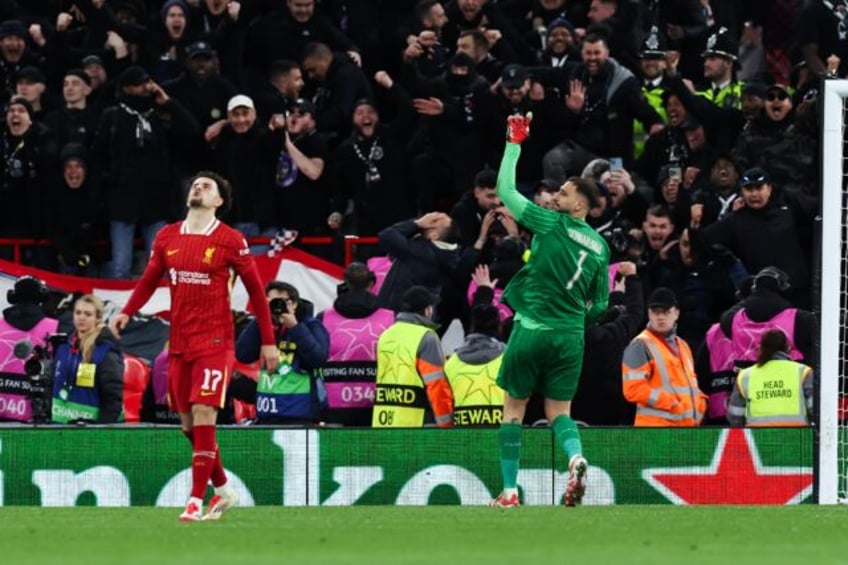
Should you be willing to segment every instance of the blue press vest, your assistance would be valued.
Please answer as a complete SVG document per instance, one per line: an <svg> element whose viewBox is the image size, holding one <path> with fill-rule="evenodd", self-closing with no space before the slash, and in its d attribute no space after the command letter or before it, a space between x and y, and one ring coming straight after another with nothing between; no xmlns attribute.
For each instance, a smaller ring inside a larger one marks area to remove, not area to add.
<svg viewBox="0 0 848 565"><path fill-rule="evenodd" d="M96 369L92 386L77 386L77 379L78 370L82 360L82 351L72 352L70 344L66 343L58 347L54 356L53 411L53 422L65 423L75 420L97 421L99 414L100 402ZM102 343L95 346L90 363L98 366L113 348L111 343Z"/></svg>

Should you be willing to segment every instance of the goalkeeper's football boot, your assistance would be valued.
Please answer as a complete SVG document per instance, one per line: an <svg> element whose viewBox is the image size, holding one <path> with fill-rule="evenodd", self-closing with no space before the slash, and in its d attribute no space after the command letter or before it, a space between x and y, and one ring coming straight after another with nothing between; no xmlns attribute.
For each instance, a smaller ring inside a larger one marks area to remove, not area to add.
<svg viewBox="0 0 848 565"><path fill-rule="evenodd" d="M569 477L566 490L562 501L565 506L572 507L580 505L586 489L586 475L588 468L588 461L581 455L576 455L570 460L569 471Z"/></svg>
<svg viewBox="0 0 848 565"><path fill-rule="evenodd" d="M230 486L225 486L219 492L214 495L210 501L207 513L203 515L202 520L216 520L220 519L224 512L228 509L238 504L238 497L235 491Z"/></svg>
<svg viewBox="0 0 848 565"><path fill-rule="evenodd" d="M180 515L179 520L189 522L200 521L202 518L202 502L198 504L197 499L191 498L187 504L182 514Z"/></svg>
<svg viewBox="0 0 848 565"><path fill-rule="evenodd" d="M504 508L519 507L520 505L518 493L516 492L509 496L506 496L502 491L494 500L490 501L489 506L494 507Z"/></svg>

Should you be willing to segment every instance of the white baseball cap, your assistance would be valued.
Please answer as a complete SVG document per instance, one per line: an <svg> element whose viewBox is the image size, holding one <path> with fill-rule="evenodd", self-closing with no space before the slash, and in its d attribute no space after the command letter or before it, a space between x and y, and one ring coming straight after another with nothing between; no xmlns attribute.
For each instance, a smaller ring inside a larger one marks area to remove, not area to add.
<svg viewBox="0 0 848 565"><path fill-rule="evenodd" d="M234 96L228 101L227 108L227 112L230 112L239 107L246 107L252 109L256 109L253 100L249 97L240 93L239 95Z"/></svg>

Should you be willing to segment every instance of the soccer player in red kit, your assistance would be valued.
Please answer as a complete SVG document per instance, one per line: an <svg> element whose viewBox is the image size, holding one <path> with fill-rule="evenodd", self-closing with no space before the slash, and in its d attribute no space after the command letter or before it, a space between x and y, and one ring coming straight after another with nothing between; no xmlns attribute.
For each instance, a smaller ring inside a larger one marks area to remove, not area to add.
<svg viewBox="0 0 848 565"><path fill-rule="evenodd" d="M169 403L180 415L182 431L193 445L191 496L179 520L188 521L218 519L226 509L237 503L236 492L228 485L216 440L216 412L223 407L234 360L234 328L230 305L230 293L233 271L242 278L259 325L262 345L260 355L267 370L272 373L280 360L267 303L255 263L243 235L215 218L217 210L227 208L231 200L231 187L227 181L213 172L199 172L192 180L187 201L188 212L185 220L165 226L156 235L147 267L123 310L111 319L110 326L116 336L125 328L131 316L143 306L156 289L163 276L167 276L171 292L168 392ZM206 514L202 513L203 501L210 478L215 491Z"/></svg>

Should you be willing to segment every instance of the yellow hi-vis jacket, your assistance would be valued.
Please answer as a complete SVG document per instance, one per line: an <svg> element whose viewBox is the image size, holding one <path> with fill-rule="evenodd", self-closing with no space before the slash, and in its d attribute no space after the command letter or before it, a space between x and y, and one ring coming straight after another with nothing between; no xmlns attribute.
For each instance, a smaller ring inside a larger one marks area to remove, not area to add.
<svg viewBox="0 0 848 565"><path fill-rule="evenodd" d="M483 364L471 364L464 361L455 354L448 359L445 368L445 373L454 395L454 425L459 426L486 426L497 425L502 422L504 398L504 391L496 383L497 375L503 358L502 354Z"/></svg>
<svg viewBox="0 0 848 565"><path fill-rule="evenodd" d="M746 400L745 417L745 424L752 427L767 426L800 427L808 425L807 406L803 389L805 380L811 375L812 369L807 365L787 359L773 359L761 366L752 366L741 372L737 379L736 385L742 397Z"/></svg>

